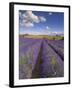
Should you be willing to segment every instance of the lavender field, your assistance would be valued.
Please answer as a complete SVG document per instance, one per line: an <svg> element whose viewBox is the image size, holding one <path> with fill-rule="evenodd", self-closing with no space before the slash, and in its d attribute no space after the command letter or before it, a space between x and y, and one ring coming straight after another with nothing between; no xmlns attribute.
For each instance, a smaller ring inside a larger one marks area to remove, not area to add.
<svg viewBox="0 0 72 90"><path fill-rule="evenodd" d="M64 40L62 39L55 39L39 38L28 38L19 36L19 79L24 79L39 78L48 78L59 77L63 77L64 75Z"/></svg>

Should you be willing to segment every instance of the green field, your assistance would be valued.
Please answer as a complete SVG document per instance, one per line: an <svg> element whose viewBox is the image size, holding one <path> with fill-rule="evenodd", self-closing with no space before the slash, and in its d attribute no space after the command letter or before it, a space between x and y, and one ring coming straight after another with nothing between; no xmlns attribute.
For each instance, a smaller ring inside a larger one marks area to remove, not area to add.
<svg viewBox="0 0 72 90"><path fill-rule="evenodd" d="M43 39L56 40L64 40L64 36L54 36L42 35L20 35L20 37L29 38L39 39Z"/></svg>

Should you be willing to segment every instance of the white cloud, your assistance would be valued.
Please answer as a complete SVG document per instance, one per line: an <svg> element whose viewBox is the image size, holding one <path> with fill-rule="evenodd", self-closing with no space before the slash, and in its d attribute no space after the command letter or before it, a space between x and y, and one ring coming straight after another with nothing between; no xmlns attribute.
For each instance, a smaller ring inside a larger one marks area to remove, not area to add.
<svg viewBox="0 0 72 90"><path fill-rule="evenodd" d="M20 23L20 26L29 27L33 27L34 25L34 24L30 22L26 22L24 21Z"/></svg>
<svg viewBox="0 0 72 90"><path fill-rule="evenodd" d="M21 18L20 22L21 24L20 25L27 27L33 27L34 26L34 22L35 23L45 22L47 20L42 16L38 16L34 14L31 10L30 10L26 11L26 12L21 14L21 11L20 13L20 14L19 14Z"/></svg>
<svg viewBox="0 0 72 90"><path fill-rule="evenodd" d="M49 30L51 28L48 26L46 26L46 29Z"/></svg>
<svg viewBox="0 0 72 90"><path fill-rule="evenodd" d="M46 20L43 16L39 16L39 18L41 22L45 22Z"/></svg>
<svg viewBox="0 0 72 90"><path fill-rule="evenodd" d="M23 24L25 25L23 26L28 27L33 27L35 25L33 23L29 22Z"/></svg>
<svg viewBox="0 0 72 90"><path fill-rule="evenodd" d="M52 12L49 12L49 15L52 15Z"/></svg>
<svg viewBox="0 0 72 90"><path fill-rule="evenodd" d="M31 12L33 11L26 11L27 18L25 18L32 22L39 23L39 19L37 15L36 17L36 15Z"/></svg>
<svg viewBox="0 0 72 90"><path fill-rule="evenodd" d="M47 34L49 35L53 35L54 36L59 35L60 36L64 36L64 33L63 32L59 32L55 31L54 32L52 31Z"/></svg>

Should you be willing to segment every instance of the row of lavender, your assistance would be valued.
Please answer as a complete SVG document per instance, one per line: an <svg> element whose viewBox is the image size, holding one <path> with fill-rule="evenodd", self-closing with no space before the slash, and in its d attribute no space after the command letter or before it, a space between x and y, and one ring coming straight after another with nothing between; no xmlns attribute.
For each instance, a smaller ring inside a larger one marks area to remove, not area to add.
<svg viewBox="0 0 72 90"><path fill-rule="evenodd" d="M46 41L50 46L60 57L64 62L64 40L46 40Z"/></svg>
<svg viewBox="0 0 72 90"><path fill-rule="evenodd" d="M47 41L44 40L43 42L42 55L42 59L43 61L41 69L42 69L41 72L41 77L45 78L48 77L63 77L64 75L64 63L57 53L48 45Z"/></svg>
<svg viewBox="0 0 72 90"><path fill-rule="evenodd" d="M62 77L64 74L64 63L62 59L58 53L57 55L57 52L53 48L54 48L55 48L55 46L62 48L63 50L63 46L60 46L64 44L63 43L58 45L58 42L40 39L28 39L20 38L19 53L20 51L19 56L19 78L22 79L33 78L31 77L36 78L40 78L55 77ZM35 71L37 72L36 67L38 68L39 67L35 64L40 60L42 61L38 63L40 64L40 65L38 73L35 73ZM33 70L35 74L39 74L40 75L36 75L32 76ZM54 44L55 45L54 47L52 48L53 47L50 47ZM40 59L39 57L40 55ZM39 77L36 77L37 76Z"/></svg>
<svg viewBox="0 0 72 90"><path fill-rule="evenodd" d="M39 40L30 39L24 39L28 41L23 42L25 41L20 42L23 44L21 45L20 43L19 50L20 50L19 57L19 78L22 79L31 78L32 76L32 72L35 66L37 59L37 58L39 54L40 49L42 41L42 40L37 39ZM25 46L25 44L26 44L26 45Z"/></svg>

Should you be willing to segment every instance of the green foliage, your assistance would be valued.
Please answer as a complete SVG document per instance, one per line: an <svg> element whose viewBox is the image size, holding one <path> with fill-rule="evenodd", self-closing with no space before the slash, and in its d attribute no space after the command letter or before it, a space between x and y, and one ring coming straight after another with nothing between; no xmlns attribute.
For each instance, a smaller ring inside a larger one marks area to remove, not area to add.
<svg viewBox="0 0 72 90"><path fill-rule="evenodd" d="M25 35L24 38L28 38L39 39L43 39L56 40L64 40L64 36L57 36L59 35L54 36L44 35ZM20 36L21 38L21 35Z"/></svg>
<svg viewBox="0 0 72 90"><path fill-rule="evenodd" d="M55 37L53 37L53 40L55 40Z"/></svg>
<svg viewBox="0 0 72 90"><path fill-rule="evenodd" d="M61 40L64 40L64 37L62 37Z"/></svg>
<svg viewBox="0 0 72 90"><path fill-rule="evenodd" d="M33 53L29 52L25 54L21 56L20 55L19 62L20 65L27 64L28 64L29 60L32 60L32 54Z"/></svg>
<svg viewBox="0 0 72 90"><path fill-rule="evenodd" d="M33 54L33 50L31 48L31 50L28 54L28 59L31 59L32 61Z"/></svg>
<svg viewBox="0 0 72 90"><path fill-rule="evenodd" d="M52 57L51 62L52 65L54 65L58 62L56 62L56 58L54 57Z"/></svg>
<svg viewBox="0 0 72 90"><path fill-rule="evenodd" d="M19 60L19 64L22 65L23 64L27 64L28 62L28 60L27 55L23 55L25 56L20 56Z"/></svg>

